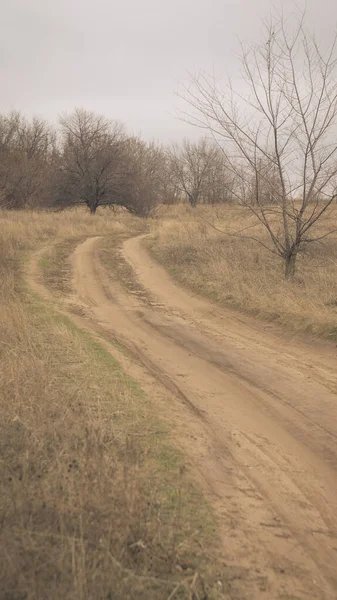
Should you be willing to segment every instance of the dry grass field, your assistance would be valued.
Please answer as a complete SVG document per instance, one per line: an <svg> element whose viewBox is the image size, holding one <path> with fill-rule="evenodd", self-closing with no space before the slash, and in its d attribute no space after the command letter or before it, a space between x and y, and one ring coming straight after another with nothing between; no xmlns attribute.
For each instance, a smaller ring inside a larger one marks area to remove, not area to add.
<svg viewBox="0 0 337 600"><path fill-rule="evenodd" d="M118 244L128 236L152 229L147 242L155 255L181 283L215 301L284 325L296 333L303 332L337 338L337 234L310 248L308 253L300 257L295 281L291 284L283 279L281 263L254 242L227 234L251 225L251 216L244 209L229 207L220 209L173 207L163 208L147 224L122 212L101 211L94 218L81 210L57 214L26 212L3 212L0 216L0 389L1 413L0 438L0 525L0 586L2 597L11 600L49 599L54 600L204 598L221 598L225 585L217 559L215 525L209 509L185 473L183 457L172 446L167 428L159 419L151 402L100 344L28 289L24 276L26 260L32 251L48 245L49 251L40 259L41 277L55 298L67 293L71 282L68 255L79 241L93 235L107 235L109 242L103 258L121 281L132 286L128 271L118 258ZM337 224L337 212L335 208L323 228Z"/></svg>
<svg viewBox="0 0 337 600"><path fill-rule="evenodd" d="M336 230L332 235L319 242L308 245L306 253L299 255L295 282L284 281L282 261L254 241L229 235L242 229L266 242L266 234L260 226L247 230L254 222L251 213L244 207L227 207L215 208L201 207L193 208L177 206L159 211L152 224L152 234L147 243L156 257L178 280L196 293L205 295L218 303L236 308L270 321L279 323L295 333L305 332L334 339L337 339L337 206L333 208L327 218L321 222L317 230L322 234L330 229Z"/></svg>
<svg viewBox="0 0 337 600"><path fill-rule="evenodd" d="M151 402L121 370L117 362L93 339L27 289L23 275L28 253L52 242L58 242L58 252L45 265L45 282L61 294L67 285L65 258L76 240L92 235L103 234L119 235L138 227L136 219L106 211L92 217L81 210L57 215L19 212L0 214L0 387L1 391L0 544L0 596L8 600L55 599L82 600L192 598L192 589L207 589L208 598L218 598L218 564L213 555L214 524L207 505L184 473L182 456L171 446L166 429L157 418ZM63 246L60 238L68 240Z"/></svg>

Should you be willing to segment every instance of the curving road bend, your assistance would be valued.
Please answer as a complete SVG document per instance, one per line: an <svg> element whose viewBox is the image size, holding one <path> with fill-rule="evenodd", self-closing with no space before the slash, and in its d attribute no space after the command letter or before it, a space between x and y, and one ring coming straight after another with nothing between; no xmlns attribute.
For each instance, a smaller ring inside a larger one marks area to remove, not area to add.
<svg viewBox="0 0 337 600"><path fill-rule="evenodd" d="M179 442L218 514L226 564L240 567L240 581L233 582L233 599L337 599L337 374L336 347L323 343L311 344L290 339L287 335L270 330L252 319L228 310L219 309L207 301L192 295L175 284L166 271L153 260L146 249L141 236L124 242L123 254L147 295L129 293L110 278L99 260L99 238L90 238L78 246L72 257L74 295L92 328L107 331L131 352L134 360L153 377L154 384L168 389L173 399Z"/></svg>

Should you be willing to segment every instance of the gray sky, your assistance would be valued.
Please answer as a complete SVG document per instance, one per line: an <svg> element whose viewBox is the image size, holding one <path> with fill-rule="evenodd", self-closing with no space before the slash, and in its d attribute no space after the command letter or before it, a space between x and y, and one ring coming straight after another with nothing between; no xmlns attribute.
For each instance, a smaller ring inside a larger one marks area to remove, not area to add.
<svg viewBox="0 0 337 600"><path fill-rule="evenodd" d="M80 106L125 122L129 130L164 142L189 134L190 128L173 117L178 101L174 94L175 89L186 77L186 71L194 72L201 68L207 71L232 72L237 68L235 53L238 49L237 39L258 39L261 19L269 15L273 4L267 0L2 0L0 21L0 111L19 109L29 115L36 114L54 121L59 113ZM324 39L337 21L337 0L307 0L308 20L316 29L318 38ZM282 0L284 13L289 13L295 6L293 0Z"/></svg>

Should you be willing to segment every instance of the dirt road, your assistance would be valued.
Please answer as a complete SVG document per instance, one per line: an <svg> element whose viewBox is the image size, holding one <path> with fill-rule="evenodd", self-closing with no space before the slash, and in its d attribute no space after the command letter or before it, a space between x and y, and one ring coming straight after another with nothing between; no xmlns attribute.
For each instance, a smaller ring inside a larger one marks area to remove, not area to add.
<svg viewBox="0 0 337 600"><path fill-rule="evenodd" d="M337 354L335 346L322 343L312 344L295 341L237 313L218 309L208 301L198 298L179 288L147 252L141 236L125 241L123 253L140 284L139 293L130 294L110 278L99 260L99 238L90 238L77 247L72 259L74 295L70 302L80 305L88 326L111 335L129 350L138 377L153 397L165 397L157 391L166 387L169 393L159 410L167 413L175 428L173 434L187 456L191 470L197 476L217 512L223 543L224 561L230 566L238 566L240 575L233 577L233 599L337 599Z"/></svg>

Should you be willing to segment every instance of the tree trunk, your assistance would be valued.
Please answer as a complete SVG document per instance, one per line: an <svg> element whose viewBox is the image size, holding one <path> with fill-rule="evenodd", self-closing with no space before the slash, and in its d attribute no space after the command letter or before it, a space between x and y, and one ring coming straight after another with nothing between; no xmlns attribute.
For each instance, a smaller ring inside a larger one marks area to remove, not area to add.
<svg viewBox="0 0 337 600"><path fill-rule="evenodd" d="M188 197L190 204L192 208L195 208L197 204L197 198L192 194L188 193Z"/></svg>
<svg viewBox="0 0 337 600"><path fill-rule="evenodd" d="M290 281L294 279L296 267L296 259L297 255L296 252L292 252L292 253L286 256L285 259L285 278Z"/></svg>
<svg viewBox="0 0 337 600"><path fill-rule="evenodd" d="M97 211L98 203L99 202L93 201L95 202L91 202L89 206L90 211L91 215L95 215L96 211Z"/></svg>

